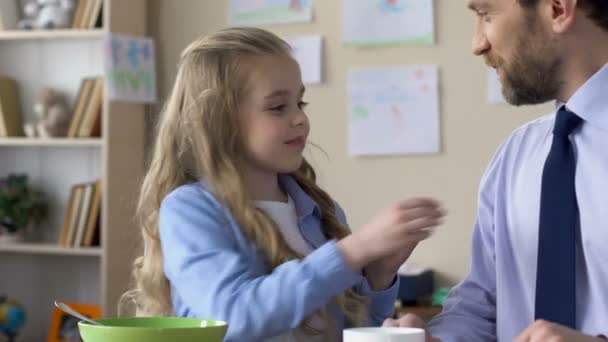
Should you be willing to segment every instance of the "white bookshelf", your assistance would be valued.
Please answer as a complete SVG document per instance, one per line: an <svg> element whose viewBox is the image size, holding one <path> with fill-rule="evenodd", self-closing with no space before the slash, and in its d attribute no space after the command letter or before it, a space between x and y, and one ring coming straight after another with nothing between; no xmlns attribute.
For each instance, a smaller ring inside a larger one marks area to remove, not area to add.
<svg viewBox="0 0 608 342"><path fill-rule="evenodd" d="M134 222L134 211L143 173L145 105L110 101L104 94L101 138L58 138L32 139L20 137L0 138L0 177L11 173L27 173L33 186L44 192L49 200L50 208L48 220L38 229L34 239L15 245L0 245L0 292L17 300L25 306L27 317L26 325L17 341L47 341L52 318L54 300L99 304L105 316L116 316L118 300L130 284L131 266L138 247L139 231ZM52 87L66 94L71 105L75 103L81 80L85 77L103 74L103 38L109 31L142 36L146 33L146 0L104 0L103 29L87 30L20 31L0 31L0 75L11 77L17 80L24 121L33 120L31 109L38 91L43 87ZM74 184L92 181L102 179L102 197L100 246L85 248L67 248L57 245L71 188Z"/></svg>
<svg viewBox="0 0 608 342"><path fill-rule="evenodd" d="M27 40L41 40L45 39L49 40L66 39L99 39L103 37L106 31L102 29L82 30L77 30L67 29L65 30L36 30L32 31L14 30L10 30L0 31L0 41L5 41L16 40L20 41Z"/></svg>

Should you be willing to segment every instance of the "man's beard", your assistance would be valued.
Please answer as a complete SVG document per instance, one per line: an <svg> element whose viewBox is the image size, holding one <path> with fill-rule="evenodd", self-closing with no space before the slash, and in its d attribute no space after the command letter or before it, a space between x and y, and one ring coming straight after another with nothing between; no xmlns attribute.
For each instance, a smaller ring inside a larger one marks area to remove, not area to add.
<svg viewBox="0 0 608 342"><path fill-rule="evenodd" d="M512 58L508 64L500 57L487 56L487 64L500 68L500 78L502 85L502 93L508 103L518 106L544 103L556 99L563 84L561 77L562 62L560 56L555 53L546 37L542 37L538 30L520 33Z"/></svg>

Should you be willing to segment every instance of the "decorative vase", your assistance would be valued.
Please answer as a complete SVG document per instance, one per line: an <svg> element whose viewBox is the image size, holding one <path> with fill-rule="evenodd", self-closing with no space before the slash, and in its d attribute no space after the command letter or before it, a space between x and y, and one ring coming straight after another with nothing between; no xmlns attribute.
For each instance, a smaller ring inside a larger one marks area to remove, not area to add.
<svg viewBox="0 0 608 342"><path fill-rule="evenodd" d="M8 234L10 233L5 233L1 235L0 236L0 245L13 244L14 244L18 243L22 241L22 237L20 233L16 233Z"/></svg>
<svg viewBox="0 0 608 342"><path fill-rule="evenodd" d="M15 244L23 241L23 235L22 230L17 230L17 231L13 233L6 228L1 224L0 225L0 245L13 244Z"/></svg>

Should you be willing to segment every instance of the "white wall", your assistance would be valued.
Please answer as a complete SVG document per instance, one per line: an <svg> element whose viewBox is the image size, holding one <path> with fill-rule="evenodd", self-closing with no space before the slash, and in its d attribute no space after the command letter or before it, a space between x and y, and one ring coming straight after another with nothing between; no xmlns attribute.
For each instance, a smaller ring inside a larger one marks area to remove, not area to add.
<svg viewBox="0 0 608 342"><path fill-rule="evenodd" d="M312 159L323 185L345 208L352 228L356 229L382 207L392 201L408 196L427 195L436 197L444 203L449 212L446 224L433 238L419 247L412 257L416 263L432 267L438 272L440 284L453 284L469 272L470 240L475 216L478 184L485 167L500 142L516 127L526 121L549 112L552 105L523 108L486 104L486 68L481 59L471 54L471 37L474 25L474 15L468 11L464 0L436 0L436 29L437 45L429 47L403 47L368 49L345 48L341 43L341 0L315 0L315 22L303 24L277 25L264 27L283 36L306 34L322 34L325 39L325 84L308 86L306 99L312 103L308 111L312 124L311 138L329 154L328 159L319 151L312 151ZM410 156L374 158L353 158L348 156L347 143L346 81L348 68L360 66L394 66L431 63L440 65L442 153L430 156ZM197 36L207 34L227 25L228 1L208 0L151 0L148 16L151 33L157 40L159 60L161 94L167 93L173 80L178 57L182 49Z"/></svg>

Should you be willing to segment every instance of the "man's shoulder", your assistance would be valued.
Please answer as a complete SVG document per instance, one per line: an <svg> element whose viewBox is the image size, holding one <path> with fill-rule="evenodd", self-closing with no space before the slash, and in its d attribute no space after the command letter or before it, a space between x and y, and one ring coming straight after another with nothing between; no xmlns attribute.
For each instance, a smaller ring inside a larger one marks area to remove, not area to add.
<svg viewBox="0 0 608 342"><path fill-rule="evenodd" d="M484 179L488 177L509 165L516 164L527 156L530 151L539 147L545 139L551 135L552 128L554 120L554 112L533 120L529 121L515 129L511 133L501 144L497 149L488 166L484 175Z"/></svg>
<svg viewBox="0 0 608 342"><path fill-rule="evenodd" d="M551 131L554 123L555 113L550 113L533 120L527 122L517 128L511 133L510 138L524 138L528 137L532 135L543 135Z"/></svg>
<svg viewBox="0 0 608 342"><path fill-rule="evenodd" d="M536 145L551 135L555 117L555 113L551 113L527 122L512 131L502 145L502 149L505 150L517 149L523 145L527 145L529 144Z"/></svg>

